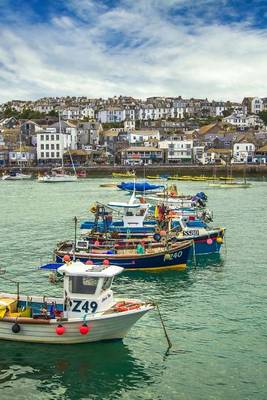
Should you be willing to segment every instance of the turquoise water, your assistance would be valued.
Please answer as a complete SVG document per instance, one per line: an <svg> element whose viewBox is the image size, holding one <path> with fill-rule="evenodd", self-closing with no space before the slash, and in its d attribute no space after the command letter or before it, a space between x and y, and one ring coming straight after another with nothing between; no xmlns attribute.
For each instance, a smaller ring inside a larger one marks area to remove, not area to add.
<svg viewBox="0 0 267 400"><path fill-rule="evenodd" d="M0 399L137 399L177 399L181 400L244 399L263 400L267 398L267 379L266 252L265 235L267 228L267 182L253 182L253 187L249 189L215 189L199 182L180 182L179 187L186 193L194 193L202 189L209 195L209 206L214 212L214 225L227 227L226 242L220 258L211 258L205 262L201 260L196 267L191 267L187 272L143 273L124 273L117 280L114 288L117 292L158 301L173 347L166 356L167 345L156 312L150 312L135 325L123 342L115 342L68 346L52 346L1 342L0 373ZM90 205L95 199L105 202L116 199L125 199L124 195L109 188L100 188L99 184L108 181L104 179L89 179L73 183L47 185L34 182L0 182L0 267L7 269L9 276L13 274L21 281L22 292L28 293L60 293L60 289L49 285L47 275L34 270L40 263L50 260L56 241L74 237L73 217L88 218ZM0 290L10 290L14 288L0 276Z"/></svg>

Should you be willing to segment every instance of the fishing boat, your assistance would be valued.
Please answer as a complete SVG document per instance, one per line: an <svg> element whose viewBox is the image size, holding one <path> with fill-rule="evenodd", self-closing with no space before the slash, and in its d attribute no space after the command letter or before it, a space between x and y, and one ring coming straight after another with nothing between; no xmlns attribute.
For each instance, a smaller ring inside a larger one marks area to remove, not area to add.
<svg viewBox="0 0 267 400"><path fill-rule="evenodd" d="M117 187L117 183L113 183L115 182L111 183L107 183L101 184L98 186L102 187L111 188L116 188Z"/></svg>
<svg viewBox="0 0 267 400"><path fill-rule="evenodd" d="M126 270L133 271L152 271L175 270L182 270L186 269L191 249L193 244L191 240L184 241L183 243L167 243L159 245L156 248L148 246L146 247L141 244L135 248L127 248L119 246L113 249L91 248L89 241L84 240L82 243L78 242L75 250L72 243L65 242L55 249L55 261L61 263L65 256L69 256L71 258L77 258L83 262L91 261L94 265L102 264L106 259L110 264L114 264L122 267Z"/></svg>
<svg viewBox="0 0 267 400"><path fill-rule="evenodd" d="M194 244L193 249L194 255L203 255L210 254L219 253L222 245L224 242L225 228L212 228L208 226L206 222L198 219L192 219L189 217L184 217L183 217L173 221L173 226L179 229L179 233L175 236L178 242L186 241L189 239L193 240Z"/></svg>
<svg viewBox="0 0 267 400"><path fill-rule="evenodd" d="M153 233L155 231L156 221L144 221L148 215L149 209L152 205L149 203L141 203L135 196L134 192L128 202L110 202L106 205L97 202L92 206L90 210L95 216L94 220L82 221L80 228L86 232L89 230L97 232L112 232L128 234L129 232L139 234L149 232ZM114 214L118 214L120 219L114 221Z"/></svg>
<svg viewBox="0 0 267 400"><path fill-rule="evenodd" d="M62 263L57 269L59 273L63 275L63 290L62 297L30 296L22 295L18 290L16 294L0 293L0 339L17 341L56 344L72 344L124 338L127 333L137 320L154 307L152 303L135 299L121 298L114 298L111 288L114 277L122 272L123 268L113 265L87 265L78 261L70 261L68 257L64 259L66 263ZM41 269L52 269L45 265Z"/></svg>
<svg viewBox="0 0 267 400"><path fill-rule="evenodd" d="M119 173L113 172L112 175L114 178L135 178L136 176L135 172L133 170L132 172L128 171L124 173Z"/></svg>

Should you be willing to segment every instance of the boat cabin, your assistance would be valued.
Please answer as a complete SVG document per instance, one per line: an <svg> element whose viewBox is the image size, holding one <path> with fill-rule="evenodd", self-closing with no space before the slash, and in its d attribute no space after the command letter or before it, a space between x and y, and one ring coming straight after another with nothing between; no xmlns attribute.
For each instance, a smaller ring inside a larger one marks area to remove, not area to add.
<svg viewBox="0 0 267 400"><path fill-rule="evenodd" d="M88 265L84 264L79 261L71 261L58 268L58 272L64 274L64 298L65 296L64 312L67 316L73 318L92 313L105 311L113 305L113 292L111 288L114 277L122 272L123 268L117 266L93 265Z"/></svg>

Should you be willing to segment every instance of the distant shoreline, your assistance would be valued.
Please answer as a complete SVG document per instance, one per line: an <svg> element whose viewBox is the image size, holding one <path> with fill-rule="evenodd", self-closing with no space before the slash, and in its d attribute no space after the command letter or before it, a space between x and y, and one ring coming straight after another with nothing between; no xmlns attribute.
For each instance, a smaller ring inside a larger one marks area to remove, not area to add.
<svg viewBox="0 0 267 400"><path fill-rule="evenodd" d="M126 171L133 170L136 172L137 177L143 177L149 175L159 175L163 174L174 175L187 175L198 176L202 175L209 176L213 176L215 170L216 170L216 177L229 175L230 167L220 165L216 165L216 169L213 165L157 165L141 166L130 167L126 166L96 165L92 166L86 166L76 167L77 170L85 170L88 177L112 177L112 173L115 172L125 173ZM231 171L233 176L243 176L245 170L246 176L267 177L267 165L243 164L235 164L231 166ZM24 167L23 172L30 172L35 175L42 174L51 170L51 167L33 166L35 167ZM10 167L0 167L0 175L4 172L8 172L13 168L19 168L15 166ZM65 171L72 171L72 167L66 167Z"/></svg>

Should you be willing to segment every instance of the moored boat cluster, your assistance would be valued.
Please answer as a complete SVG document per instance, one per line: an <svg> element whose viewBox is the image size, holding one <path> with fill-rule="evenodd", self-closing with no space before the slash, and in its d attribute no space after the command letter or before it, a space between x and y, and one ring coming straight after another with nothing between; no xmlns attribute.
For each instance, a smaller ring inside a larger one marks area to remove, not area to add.
<svg viewBox="0 0 267 400"><path fill-rule="evenodd" d="M79 235L75 234L75 239L58 243L55 249L53 262L43 265L40 269L49 271L50 282L63 284L63 292L60 298L50 297L24 296L18 290L16 294L0 293L0 338L9 340L65 344L89 342L111 339L122 339L137 320L156 305L151 302L130 298L116 298L111 288L114 277L124 270L133 271L146 271L185 270L196 257L220 252L224 239L224 228L214 228L209 225L213 218L212 214L207 208L207 196L203 191L192 195L181 195L174 184L169 187L144 183L129 182L118 185L119 189L131 193L130 199L124 202L115 201L104 204L97 201L90 209L92 217L81 223Z"/></svg>

